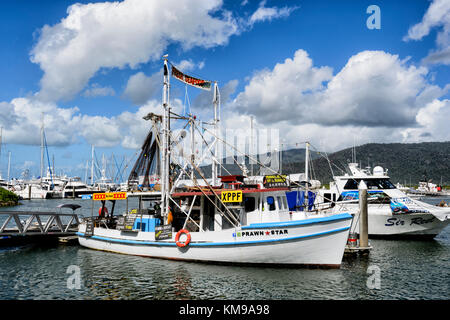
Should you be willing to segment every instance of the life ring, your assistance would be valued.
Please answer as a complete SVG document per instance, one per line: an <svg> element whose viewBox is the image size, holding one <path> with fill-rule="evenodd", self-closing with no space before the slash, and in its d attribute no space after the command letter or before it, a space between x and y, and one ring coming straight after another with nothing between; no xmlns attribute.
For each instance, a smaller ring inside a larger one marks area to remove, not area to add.
<svg viewBox="0 0 450 320"><path fill-rule="evenodd" d="M108 215L108 210L106 206L104 207L103 208L103 215L102 212L102 207L100 207L98 213L99 211L99 216L103 216Z"/></svg>
<svg viewBox="0 0 450 320"><path fill-rule="evenodd" d="M187 246L190 242L191 238L191 236L188 230L184 229L180 229L176 235L175 240L177 246L179 247L183 247ZM179 241L180 235L184 233L185 235L186 233L187 238L185 242L184 243Z"/></svg>

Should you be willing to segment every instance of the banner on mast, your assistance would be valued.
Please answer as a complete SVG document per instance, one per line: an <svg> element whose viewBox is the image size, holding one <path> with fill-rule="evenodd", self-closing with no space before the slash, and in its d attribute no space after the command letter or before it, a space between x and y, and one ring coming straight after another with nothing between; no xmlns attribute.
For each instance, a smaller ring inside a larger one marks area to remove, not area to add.
<svg viewBox="0 0 450 320"><path fill-rule="evenodd" d="M173 66L172 67L172 76L180 81L190 85L201 89L210 91L212 82L211 81L203 80L189 76L180 71Z"/></svg>

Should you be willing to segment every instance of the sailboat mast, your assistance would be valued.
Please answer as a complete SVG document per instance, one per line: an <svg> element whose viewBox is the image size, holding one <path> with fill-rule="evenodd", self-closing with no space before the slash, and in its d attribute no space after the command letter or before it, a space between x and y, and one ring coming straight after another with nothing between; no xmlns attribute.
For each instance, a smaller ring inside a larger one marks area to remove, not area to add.
<svg viewBox="0 0 450 320"><path fill-rule="evenodd" d="M9 186L10 180L10 172L11 166L10 168L11 162L11 151L9 151L8 156L8 165L7 178L7 182Z"/></svg>
<svg viewBox="0 0 450 320"><path fill-rule="evenodd" d="M94 185L94 145L92 145L91 148L91 185Z"/></svg>
<svg viewBox="0 0 450 320"><path fill-rule="evenodd" d="M306 182L305 187L305 197L306 207L305 211L307 211L309 203L308 197L309 195L309 142L306 142L305 157L305 178Z"/></svg>
<svg viewBox="0 0 450 320"><path fill-rule="evenodd" d="M42 183L42 179L44 170L44 113L42 113L41 118L41 127L40 131L41 139L41 148L40 173L40 178Z"/></svg>

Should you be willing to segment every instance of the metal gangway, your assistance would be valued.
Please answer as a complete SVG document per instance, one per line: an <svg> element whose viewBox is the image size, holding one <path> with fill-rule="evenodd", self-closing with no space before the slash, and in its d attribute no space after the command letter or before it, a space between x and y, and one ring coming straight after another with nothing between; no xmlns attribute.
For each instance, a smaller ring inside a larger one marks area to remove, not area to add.
<svg viewBox="0 0 450 320"><path fill-rule="evenodd" d="M57 208L68 208L72 209L72 213L55 212L47 211L0 211L0 221L5 221L1 224L0 231L0 245L3 244L30 242L50 240L60 237L74 236L77 231L79 221L79 217L74 211L82 206L75 204L62 204Z"/></svg>

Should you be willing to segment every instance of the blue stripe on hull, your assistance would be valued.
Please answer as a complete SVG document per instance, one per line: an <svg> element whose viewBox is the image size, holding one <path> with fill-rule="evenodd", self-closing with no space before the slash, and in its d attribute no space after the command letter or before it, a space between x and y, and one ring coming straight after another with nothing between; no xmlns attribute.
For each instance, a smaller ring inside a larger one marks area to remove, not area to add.
<svg viewBox="0 0 450 320"><path fill-rule="evenodd" d="M328 217L314 218L302 220L294 221L283 222L263 223L254 223L247 226L242 226L241 228L242 230L251 229L274 228L291 227L297 226L329 222L341 220L351 219L353 216L347 213L341 213L343 214L338 214Z"/></svg>
<svg viewBox="0 0 450 320"><path fill-rule="evenodd" d="M305 239L314 237L323 236L329 234L336 233L349 230L351 227L346 227L323 232L286 238L278 239L257 240L253 241L239 242L220 242L216 243L212 242L192 242L188 245L194 247L228 246L247 245L268 243L289 241ZM164 246L170 246L172 247L176 246L176 242L165 242L147 241L127 240L123 239L111 238L96 236L91 236L86 238L110 242L120 243L134 245ZM78 236L85 237L82 233L78 232L77 233Z"/></svg>

